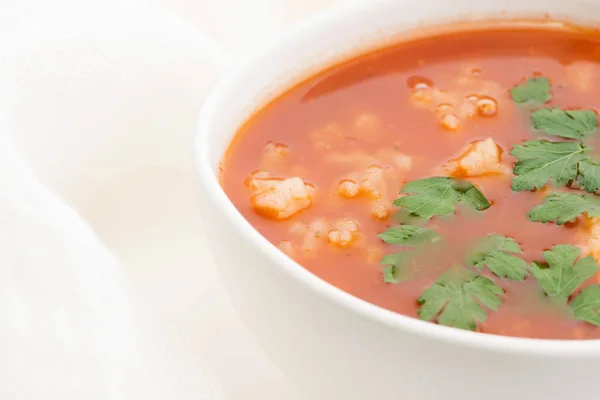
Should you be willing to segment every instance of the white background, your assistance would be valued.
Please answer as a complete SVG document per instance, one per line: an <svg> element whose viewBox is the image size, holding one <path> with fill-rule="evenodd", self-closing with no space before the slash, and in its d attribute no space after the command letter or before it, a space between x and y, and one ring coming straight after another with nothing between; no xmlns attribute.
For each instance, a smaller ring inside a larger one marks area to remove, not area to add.
<svg viewBox="0 0 600 400"><path fill-rule="evenodd" d="M301 400L300 396L292 385L264 355L231 308L209 258L199 217L190 148L196 116L210 84L241 54L252 51L289 26L343 0L0 0L0 116L11 127L15 143L42 183L77 211L119 261L140 302L149 309L161 336L185 368L192 369L197 360L205 360L231 400ZM151 11L123 12L124 3L135 9Z"/></svg>
<svg viewBox="0 0 600 400"><path fill-rule="evenodd" d="M303 398L289 381L266 357L244 327L229 303L208 257L196 201L193 175L165 169L151 169L130 177L126 177L102 196L85 205L81 212L108 246L120 257L142 298L148 302L165 328L165 336L179 339L186 352L202 354L230 400L299 400ZM163 5L170 7L181 16L202 29L223 47L226 55L234 62L236 55L261 45L270 35L334 2L330 0L237 0L226 2L215 0L162 0ZM238 27L234 35L230 26Z"/></svg>

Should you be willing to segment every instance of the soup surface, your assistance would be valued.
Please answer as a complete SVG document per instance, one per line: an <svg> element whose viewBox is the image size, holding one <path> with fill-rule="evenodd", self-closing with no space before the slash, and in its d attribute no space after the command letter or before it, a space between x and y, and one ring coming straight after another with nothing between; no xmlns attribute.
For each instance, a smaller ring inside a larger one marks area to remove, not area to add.
<svg viewBox="0 0 600 400"><path fill-rule="evenodd" d="M600 339L600 282L596 260L600 260L600 174L596 148L599 133L596 112L600 107L600 35L590 30L536 26L505 26L484 30L471 29L405 42L340 64L294 87L261 110L239 131L222 163L222 184L231 201L260 233L315 275L352 294L389 310L435 323L499 335L560 339Z"/></svg>

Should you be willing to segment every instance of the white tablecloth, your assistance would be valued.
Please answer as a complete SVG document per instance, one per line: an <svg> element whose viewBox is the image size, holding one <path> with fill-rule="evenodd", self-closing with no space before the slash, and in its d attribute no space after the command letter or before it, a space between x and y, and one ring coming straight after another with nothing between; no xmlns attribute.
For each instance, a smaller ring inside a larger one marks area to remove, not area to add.
<svg viewBox="0 0 600 400"><path fill-rule="evenodd" d="M287 379L271 364L235 315L217 279L204 242L191 163L191 144L197 113L211 85L238 53L248 52L288 25L343 0L6 0L0 3L0 140L3 149L0 177L7 198L0 202L0 349L0 396L3 400L56 399L141 399L142 385L152 388L148 398L219 399L219 385L230 400L295 400L301 398ZM126 384L119 381L131 370L140 370L139 381ZM142 369L134 364L144 360Z"/></svg>

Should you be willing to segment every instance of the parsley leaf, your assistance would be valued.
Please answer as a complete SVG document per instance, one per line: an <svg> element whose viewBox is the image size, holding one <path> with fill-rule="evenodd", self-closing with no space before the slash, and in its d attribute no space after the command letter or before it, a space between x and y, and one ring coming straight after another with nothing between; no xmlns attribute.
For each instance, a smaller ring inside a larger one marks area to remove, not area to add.
<svg viewBox="0 0 600 400"><path fill-rule="evenodd" d="M528 264L521 258L513 254L522 254L522 249L514 239L492 233L478 242L475 248L466 258L467 265L480 269L487 266L491 272L500 277L512 280L524 280L528 274L527 270Z"/></svg>
<svg viewBox="0 0 600 400"><path fill-rule="evenodd" d="M389 283L398 283L407 279L406 273L407 266L414 261L416 256L420 253L420 249L425 245L439 242L442 239L440 235L430 229L407 225L403 225L396 227L391 227L377 236L386 243L394 245L408 247L409 249L384 256L380 263L387 266L383 271L384 282Z"/></svg>
<svg viewBox="0 0 600 400"><path fill-rule="evenodd" d="M420 216L428 220L435 215L446 215L454 213L455 205L460 199L460 194L455 191L450 178L438 177L435 177L409 182L402 189L401 193L414 193L413 195L402 197L398 199L394 202L394 206L402 207L408 210L410 214Z"/></svg>
<svg viewBox="0 0 600 400"><path fill-rule="evenodd" d="M592 256L581 258L575 263L581 252L575 245L556 245L549 251L545 251L544 255L547 265L534 262L531 268L531 272L547 295L567 304L573 293L590 278L596 274L600 268ZM573 317L577 320L600 326L600 286L592 285L585 288L571 301L569 305L573 313Z"/></svg>
<svg viewBox="0 0 600 400"><path fill-rule="evenodd" d="M580 294L571 302L571 306L575 319L593 324L593 325L600 326L600 287L597 285L591 285L582 290Z"/></svg>
<svg viewBox="0 0 600 400"><path fill-rule="evenodd" d="M576 178L578 170L578 164L582 159L585 148L582 144L574 142L552 142L544 140L537 140L526 142L513 148L510 154L516 157L519 161L515 164L514 171L515 177L513 178L512 189L516 191L541 189L549 181L556 186L564 186Z"/></svg>
<svg viewBox="0 0 600 400"><path fill-rule="evenodd" d="M582 139L596 130L598 126L598 121L596 113L591 110L563 110L556 108L543 108L532 112L531 117L532 121L535 128L541 130L545 133L556 136L572 139Z"/></svg>
<svg viewBox="0 0 600 400"><path fill-rule="evenodd" d="M394 206L406 209L411 215L420 217L426 220L431 219L434 215L442 216L454 213L456 203L465 201L475 208L480 211L484 210L490 207L490 203L481 192L470 182L447 177L434 177L414 181L407 183L400 192L408 195L399 198L394 202Z"/></svg>
<svg viewBox="0 0 600 400"><path fill-rule="evenodd" d="M500 295L504 293L501 288L488 278L476 274L466 269L455 269L445 273L431 286L424 291L418 300L419 306L418 315L420 319L428 321L437 321L440 325L450 326L467 330L475 330L478 323L483 323L487 317L487 311L484 307L496 311L501 303Z"/></svg>
<svg viewBox="0 0 600 400"><path fill-rule="evenodd" d="M556 192L548 195L544 200L544 204L534 207L528 214L529 220L533 222L541 222L545 223L553 221L560 225L573 220L583 213L587 213L588 217L595 217L600 216L600 199L593 195L589 195L560 192Z"/></svg>
<svg viewBox="0 0 600 400"><path fill-rule="evenodd" d="M414 251L406 251L389 254L383 257L380 264L387 266L383 270L384 283L395 284L399 283L409 279L409 272L408 267L416 262L415 260L417 253Z"/></svg>
<svg viewBox="0 0 600 400"><path fill-rule="evenodd" d="M386 283L395 284L400 283L402 279L398 276L397 266L393 265L389 265L383 269L383 275L385 284Z"/></svg>
<svg viewBox="0 0 600 400"><path fill-rule="evenodd" d="M511 98L518 104L530 102L545 103L552 99L552 95L550 92L551 86L547 78L541 77L537 77L529 78L526 82L517 86L510 90Z"/></svg>
<svg viewBox="0 0 600 400"><path fill-rule="evenodd" d="M414 246L429 242L434 243L441 240L441 236L432 230L415 226L407 225L403 225L396 227L391 227L377 236L386 243L401 246Z"/></svg>
<svg viewBox="0 0 600 400"><path fill-rule="evenodd" d="M581 250L577 247L572 245L563 244L554 246L550 251L546 251L542 254L548 265L541 264L537 262L533 263L530 269L532 274L536 279L548 296L557 298L566 302L573 292L588 279L598 271L599 267L591 256L581 258L575 263L580 254Z"/></svg>
<svg viewBox="0 0 600 400"><path fill-rule="evenodd" d="M579 171L578 182L583 188L583 189L589 193L598 193L600 190L600 164L596 163L591 160L586 158L579 162Z"/></svg>

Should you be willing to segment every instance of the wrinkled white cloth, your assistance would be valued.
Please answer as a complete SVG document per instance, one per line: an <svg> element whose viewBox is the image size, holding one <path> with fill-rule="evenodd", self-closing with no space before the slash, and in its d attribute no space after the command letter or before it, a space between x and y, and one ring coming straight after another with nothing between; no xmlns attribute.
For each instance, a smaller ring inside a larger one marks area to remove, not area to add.
<svg viewBox="0 0 600 400"><path fill-rule="evenodd" d="M282 399L301 399L289 383L265 359L232 312L210 266L197 213L191 147L198 112L212 84L236 56L255 47L287 25L339 0L7 0L0 2L0 182L3 192L0 201L0 396L1 400L138 399Z"/></svg>

